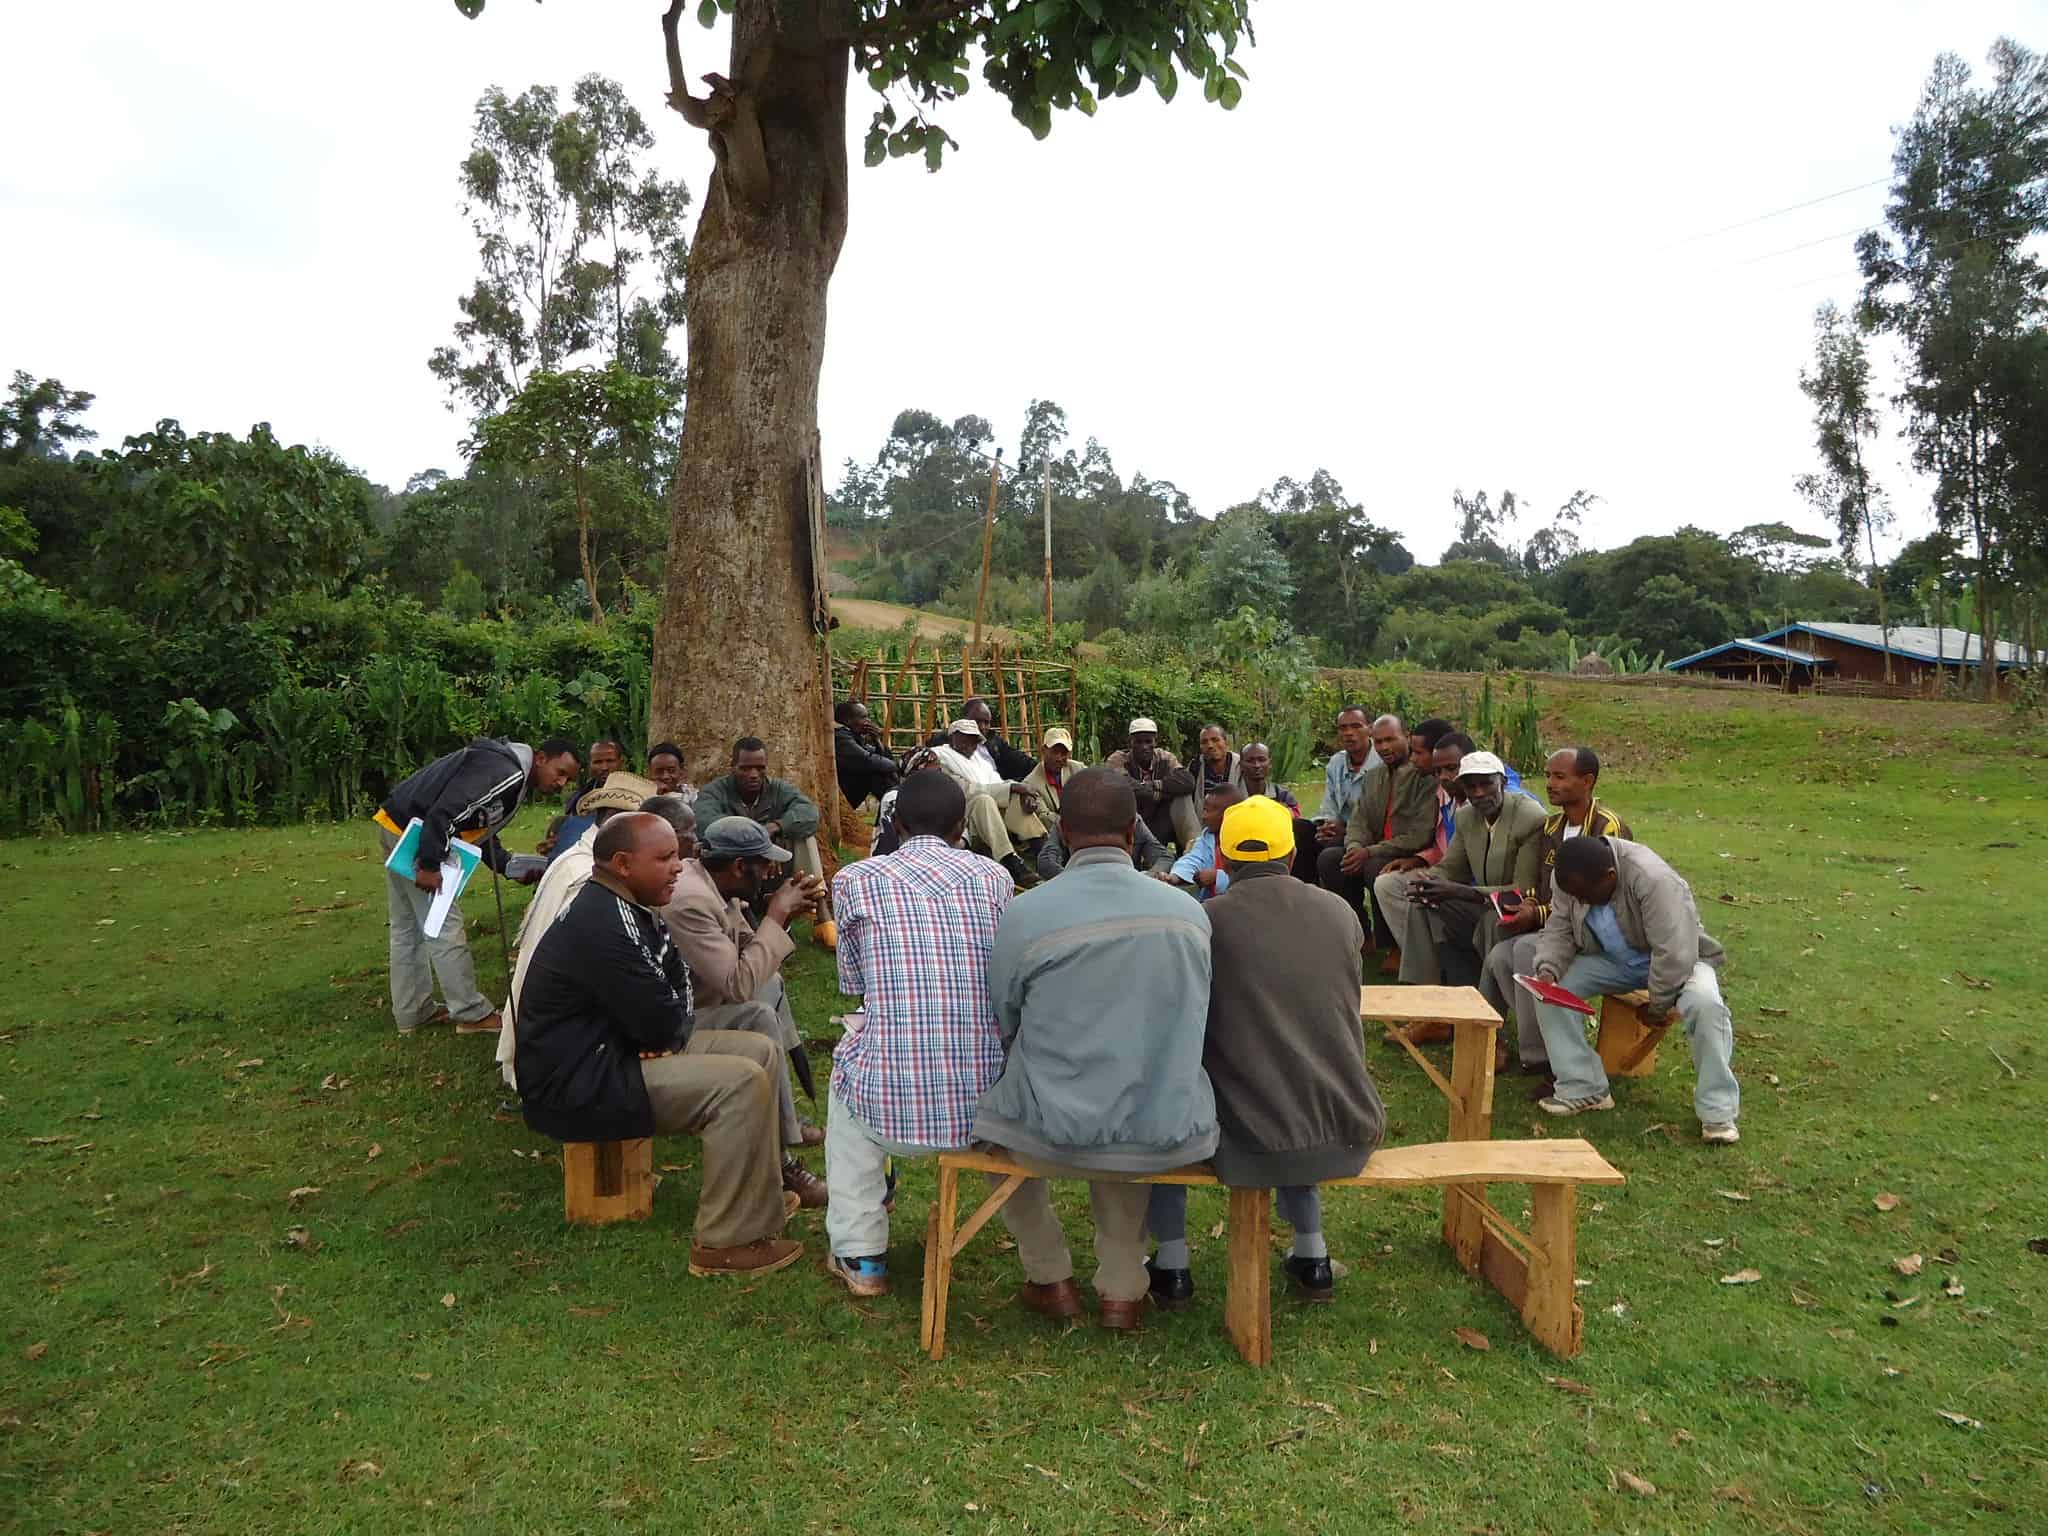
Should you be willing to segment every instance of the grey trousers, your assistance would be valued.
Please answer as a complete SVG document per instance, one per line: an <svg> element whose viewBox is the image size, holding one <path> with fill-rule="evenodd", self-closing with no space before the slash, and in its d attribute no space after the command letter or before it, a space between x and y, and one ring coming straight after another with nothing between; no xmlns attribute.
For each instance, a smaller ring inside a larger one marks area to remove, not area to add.
<svg viewBox="0 0 2048 1536"><path fill-rule="evenodd" d="M455 1022L466 1023L486 1017L493 1010L477 986L459 904L449 912L438 937L429 940L420 931L433 897L410 879L385 870L388 902L390 993L398 1029L410 1032L433 1012L434 979L438 978L449 1014ZM382 863L397 845L397 838L380 826L378 832Z"/></svg>
<svg viewBox="0 0 2048 1536"><path fill-rule="evenodd" d="M1456 903L1434 908L1415 903L1408 894L1408 883L1421 872L1380 872L1372 886L1373 900L1401 953L1400 982L1414 985L1468 984L1468 978L1476 979L1478 940L1476 932L1482 913L1491 914L1490 904Z"/></svg>
<svg viewBox="0 0 2048 1536"><path fill-rule="evenodd" d="M1513 1009L1518 1059L1523 1066L1547 1065L1548 1055L1538 1017L1536 999L1513 982L1515 974L1533 974L1537 934L1498 935L1498 918L1490 918L1481 928L1482 940L1489 929L1497 936L1486 954L1479 986L1480 993L1505 1019Z"/></svg>
<svg viewBox="0 0 2048 1536"><path fill-rule="evenodd" d="M777 1055L770 1073L776 1097L778 1125L782 1146L801 1145L801 1126L795 1103L789 1066L784 1053L800 1043L780 976L770 978L749 1002L696 1009L694 1028L702 1030L738 1032L761 1035L776 1046Z"/></svg>
<svg viewBox="0 0 2048 1536"><path fill-rule="evenodd" d="M1156 1185L1150 1187L1146 1221L1147 1229L1154 1240L1161 1242L1185 1240L1188 1185ZM1321 1232L1319 1187L1309 1186L1281 1186L1275 1190L1275 1209L1296 1233L1313 1234Z"/></svg>

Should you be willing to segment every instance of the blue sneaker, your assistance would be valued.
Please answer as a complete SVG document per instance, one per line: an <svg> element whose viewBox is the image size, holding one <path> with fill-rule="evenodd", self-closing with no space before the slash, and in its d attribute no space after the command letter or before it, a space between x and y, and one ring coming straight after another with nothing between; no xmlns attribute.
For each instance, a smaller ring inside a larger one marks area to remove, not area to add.
<svg viewBox="0 0 2048 1536"><path fill-rule="evenodd" d="M841 1281L855 1298L869 1298L887 1295L889 1290L885 1257L848 1257L829 1253L825 1260L825 1272Z"/></svg>

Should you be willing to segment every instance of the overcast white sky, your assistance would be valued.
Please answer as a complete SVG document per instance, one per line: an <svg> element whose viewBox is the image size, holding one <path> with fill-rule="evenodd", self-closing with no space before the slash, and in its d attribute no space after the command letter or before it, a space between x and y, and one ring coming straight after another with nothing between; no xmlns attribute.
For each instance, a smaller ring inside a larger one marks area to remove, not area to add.
<svg viewBox="0 0 2048 1536"><path fill-rule="evenodd" d="M1723 530L1780 517L1823 532L1791 488L1811 460L1806 404L1796 385L1816 304L1856 293L1853 233L1883 211L1886 177L1892 138L1940 49L1978 62L1999 33L2048 46L2048 0L1753 5L1393 6L1350 0L1261 0L1243 105L1225 114L1188 89L1169 107L1145 93L1063 119L1037 144L980 84L945 120L962 147L936 177L911 163L858 167L870 92L854 82L852 229L834 283L821 421L828 462L873 455L899 408L986 415L1011 445L1031 397L1060 401L1078 438L1099 437L1122 469L1175 480L1210 514L1279 477L1325 467L1426 560L1444 547L1450 490L1513 487L1544 509L1583 486L1604 497L1586 531L1600 545L1692 522ZM103 446L169 415L196 431L271 421L285 439L320 442L392 486L424 466L458 469L461 428L425 367L476 267L454 177L478 94L602 72L622 80L655 124L661 159L700 198L710 163L700 139L661 106L660 0L497 0L473 23L445 0L360 0L343 7L237 0L95 3L8 7L0 87L0 372L20 367L95 391ZM690 74L724 68L724 34L685 29ZM1925 522L1924 495L1901 487L1902 537Z"/></svg>

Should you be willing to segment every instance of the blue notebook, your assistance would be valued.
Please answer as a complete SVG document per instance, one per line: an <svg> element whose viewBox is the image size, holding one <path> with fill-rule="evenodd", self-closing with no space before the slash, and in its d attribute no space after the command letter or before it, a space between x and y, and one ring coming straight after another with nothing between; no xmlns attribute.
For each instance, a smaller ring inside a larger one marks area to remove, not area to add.
<svg viewBox="0 0 2048 1536"><path fill-rule="evenodd" d="M442 885L434 895L422 924L422 934L429 939L438 938L448 914L454 907L467 883L482 863L482 854L476 847L458 837L450 839L441 871ZM387 870L408 881L412 880L417 863L422 821L416 817L409 821L386 862Z"/></svg>

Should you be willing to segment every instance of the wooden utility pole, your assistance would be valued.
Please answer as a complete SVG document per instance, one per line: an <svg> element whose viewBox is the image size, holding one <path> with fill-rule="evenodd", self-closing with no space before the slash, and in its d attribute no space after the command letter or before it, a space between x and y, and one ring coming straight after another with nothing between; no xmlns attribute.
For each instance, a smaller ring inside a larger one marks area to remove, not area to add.
<svg viewBox="0 0 2048 1536"><path fill-rule="evenodd" d="M984 525L984 537L979 586L969 653L979 650L982 642L982 629L992 554L993 526L999 484L1002 449L998 447L992 466L990 486Z"/></svg>
<svg viewBox="0 0 2048 1536"><path fill-rule="evenodd" d="M1043 511L1044 533L1043 575L1044 597L1044 636L1047 646L1051 645L1053 626L1052 576L1052 510L1050 476L1050 456L1043 459Z"/></svg>

